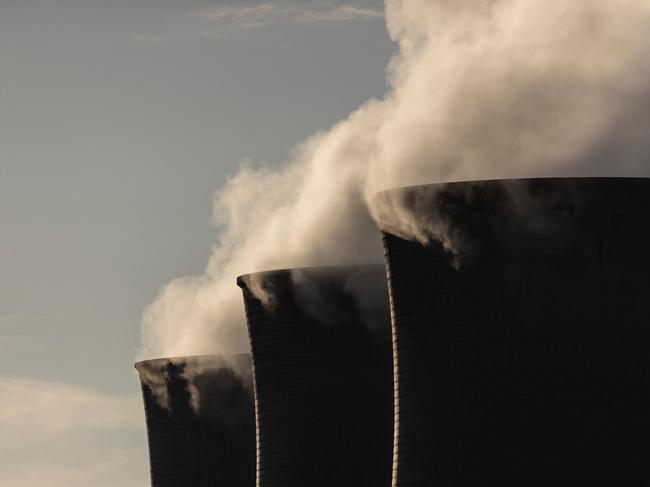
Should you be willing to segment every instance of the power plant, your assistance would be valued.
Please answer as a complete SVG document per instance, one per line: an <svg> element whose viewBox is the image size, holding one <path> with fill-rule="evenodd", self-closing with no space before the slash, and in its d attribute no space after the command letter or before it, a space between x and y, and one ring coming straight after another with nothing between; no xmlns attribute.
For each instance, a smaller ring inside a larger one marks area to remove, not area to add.
<svg viewBox="0 0 650 487"><path fill-rule="evenodd" d="M152 360L135 364L142 378L153 486L250 486L265 487L342 486L503 486L650 485L650 180L631 178L556 178L457 182L392 189L375 196L379 210L377 238L383 237L386 265L301 268L251 273L236 279L243 292L252 355Z"/></svg>

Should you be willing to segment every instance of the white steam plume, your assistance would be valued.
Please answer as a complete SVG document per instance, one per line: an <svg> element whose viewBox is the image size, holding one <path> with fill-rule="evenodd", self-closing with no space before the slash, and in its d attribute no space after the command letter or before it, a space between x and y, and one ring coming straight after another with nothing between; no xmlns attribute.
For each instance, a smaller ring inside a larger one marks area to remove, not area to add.
<svg viewBox="0 0 650 487"><path fill-rule="evenodd" d="M236 275L273 268L331 264L380 262L382 258L379 236L370 213L381 214L378 208L369 208L370 197L378 190L405 185L468 179L545 176L632 176L648 174L650 145L650 2L646 0L387 0L386 7L387 28L400 50L387 69L391 88L382 100L370 100L327 132L316 135L298 147L288 162L278 170L243 168L215 196L214 213L223 233L203 276L173 281L162 289L156 301L147 308L142 325L143 340L139 354L142 358L244 350L248 349L240 291L235 284ZM404 232L418 234L406 224Z"/></svg>

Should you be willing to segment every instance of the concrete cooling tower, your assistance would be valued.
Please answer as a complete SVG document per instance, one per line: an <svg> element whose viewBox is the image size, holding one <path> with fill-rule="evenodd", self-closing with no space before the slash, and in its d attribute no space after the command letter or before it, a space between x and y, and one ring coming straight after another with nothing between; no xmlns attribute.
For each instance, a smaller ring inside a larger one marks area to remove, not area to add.
<svg viewBox="0 0 650 487"><path fill-rule="evenodd" d="M361 266L283 270L241 276L237 283L243 288L253 360L257 423L257 485L261 487L309 487L329 486L380 487L390 485L393 431L392 351L385 271L383 266Z"/></svg>
<svg viewBox="0 0 650 487"><path fill-rule="evenodd" d="M393 480L395 486L525 486L650 485L650 179L541 179L452 183L391 190L378 195L388 270L396 363L396 447Z"/></svg>
<svg viewBox="0 0 650 487"><path fill-rule="evenodd" d="M135 364L141 378L147 425L152 487L252 487L255 483L255 427L250 354L220 356L203 356L143 361Z"/></svg>

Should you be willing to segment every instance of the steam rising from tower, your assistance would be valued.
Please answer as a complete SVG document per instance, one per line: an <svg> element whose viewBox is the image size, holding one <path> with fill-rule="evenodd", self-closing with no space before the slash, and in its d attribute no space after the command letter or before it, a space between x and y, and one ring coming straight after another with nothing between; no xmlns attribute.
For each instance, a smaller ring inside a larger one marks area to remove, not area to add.
<svg viewBox="0 0 650 487"><path fill-rule="evenodd" d="M387 0L385 9L388 32L400 49L386 70L391 88L381 100L370 100L326 132L315 135L295 149L294 156L278 169L244 167L215 195L214 217L220 226L220 239L202 277L180 279L164 287L143 318L140 357L168 356L248 349L240 297L231 284L237 274L263 269L314 265L380 262L383 254L372 216L387 214L386 209L368 204L369 195L386 188L437 181L486 178L573 175L641 175L647 172L650 138L650 62L650 3L644 0ZM400 211L394 224L413 237L436 238L434 234L400 220Z"/></svg>

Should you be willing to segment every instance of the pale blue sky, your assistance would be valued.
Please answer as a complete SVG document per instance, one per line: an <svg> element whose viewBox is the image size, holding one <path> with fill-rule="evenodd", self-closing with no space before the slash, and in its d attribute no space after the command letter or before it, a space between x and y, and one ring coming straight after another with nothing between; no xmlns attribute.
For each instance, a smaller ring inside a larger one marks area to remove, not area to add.
<svg viewBox="0 0 650 487"><path fill-rule="evenodd" d="M0 0L0 315L0 486L143 486L149 481L138 385L131 370L142 310L155 296L158 288L174 277L201 273L217 235L210 223L212 195L243 159L270 164L281 163L292 147L314 131L327 128L369 98L385 92L384 69L395 48L386 34L380 1L199 1ZM39 413L49 404L50 413Z"/></svg>

